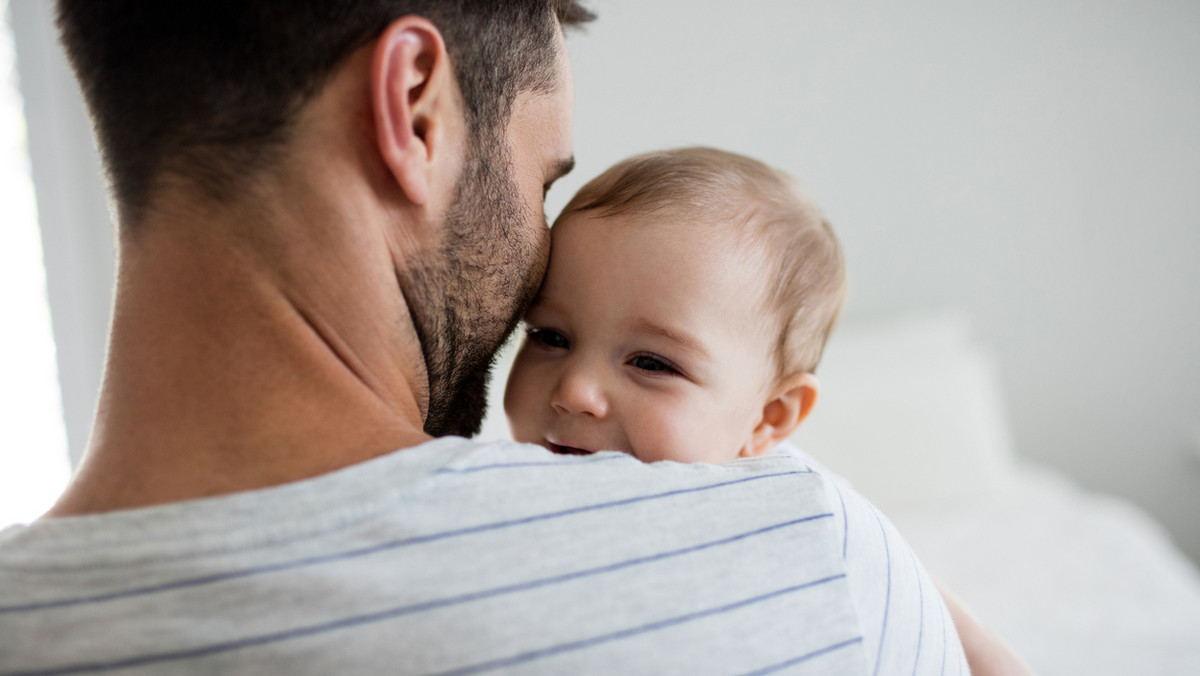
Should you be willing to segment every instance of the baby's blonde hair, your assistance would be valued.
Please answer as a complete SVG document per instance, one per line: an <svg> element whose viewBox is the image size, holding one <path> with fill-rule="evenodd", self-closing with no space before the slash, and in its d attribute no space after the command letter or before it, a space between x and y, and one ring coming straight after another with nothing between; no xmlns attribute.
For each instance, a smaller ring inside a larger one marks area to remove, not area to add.
<svg viewBox="0 0 1200 676"><path fill-rule="evenodd" d="M628 214L690 218L734 227L736 236L766 263L764 308L775 312L778 320L774 357L779 377L815 371L825 344L844 305L847 284L843 251L828 222L788 175L752 158L710 148L693 147L645 153L619 162L581 188L560 214L559 221L583 211L598 210L601 216Z"/></svg>

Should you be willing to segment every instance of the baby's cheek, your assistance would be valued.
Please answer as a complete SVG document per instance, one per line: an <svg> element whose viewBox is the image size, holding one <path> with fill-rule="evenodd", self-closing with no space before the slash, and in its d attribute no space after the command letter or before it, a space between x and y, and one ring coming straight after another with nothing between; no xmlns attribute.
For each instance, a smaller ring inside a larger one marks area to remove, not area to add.
<svg viewBox="0 0 1200 676"><path fill-rule="evenodd" d="M695 410L684 414L672 415L667 412L648 422L644 442L635 446L640 458L648 462L667 460L686 463L704 462L719 463L733 459L737 454L737 449L726 448L729 444L730 430L724 429L707 415L695 415Z"/></svg>
<svg viewBox="0 0 1200 676"><path fill-rule="evenodd" d="M723 407L715 407L704 415L696 419L691 433L695 441L698 455L702 455L697 461L716 463L724 463L736 459L749 438L753 428L752 411L744 406L731 405Z"/></svg>

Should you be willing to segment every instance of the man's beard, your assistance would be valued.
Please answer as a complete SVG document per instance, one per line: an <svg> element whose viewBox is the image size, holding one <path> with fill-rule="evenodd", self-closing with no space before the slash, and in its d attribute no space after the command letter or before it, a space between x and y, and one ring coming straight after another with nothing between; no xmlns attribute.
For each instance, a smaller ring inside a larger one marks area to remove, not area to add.
<svg viewBox="0 0 1200 676"><path fill-rule="evenodd" d="M544 226L535 232L531 226L544 220L528 213L519 196L511 174L511 166L503 152L483 150L474 142L456 186L456 197L446 217L441 249L412 262L400 280L420 343L428 375L428 407L424 424L425 433L435 436L478 434L487 407L487 392L494 356L515 327L537 290L547 262L548 234Z"/></svg>

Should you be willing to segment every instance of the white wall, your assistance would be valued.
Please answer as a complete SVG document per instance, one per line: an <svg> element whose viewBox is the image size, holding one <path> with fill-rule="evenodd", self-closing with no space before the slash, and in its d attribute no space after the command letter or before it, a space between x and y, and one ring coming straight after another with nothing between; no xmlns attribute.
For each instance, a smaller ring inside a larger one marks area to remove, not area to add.
<svg viewBox="0 0 1200 676"><path fill-rule="evenodd" d="M779 0L731 3L708 0L591 0L602 19L570 42L576 75L576 172L551 193L551 217L583 180L628 154L659 147L703 143L758 156L795 174L824 206L846 245L853 280L848 322L929 310L968 310L982 337L998 354L1019 454L1066 470L1085 486L1131 497L1161 519L1186 551L1200 561L1200 378L1200 79L1200 4L1191 1L1011 0L1004 2ZM77 175L94 176L94 162L61 68L47 66L29 81L29 54L46 49L46 5L42 0L15 0L13 10L30 119L30 139L43 219L51 218L46 240L51 296L72 448L80 448L80 420L90 420L108 307L109 233L102 195Z"/></svg>
<svg viewBox="0 0 1200 676"><path fill-rule="evenodd" d="M38 210L70 458L77 465L89 438L101 377L111 305L114 263L114 245L105 187L89 121L79 90L59 45L53 22L53 3L46 0L11 0L10 9L28 133L28 142Z"/></svg>
<svg viewBox="0 0 1200 676"><path fill-rule="evenodd" d="M1200 4L1193 1L1023 0L992 2L849 0L752 2L593 0L601 18L585 35L570 38L576 77L576 173L552 193L551 215L584 180L627 154L671 145L710 144L756 156L796 174L825 208L846 246L852 279L849 323L928 310L967 310L982 340L997 351L1018 454L1061 468L1087 487L1128 496L1154 513L1195 560L1200 560L1200 103Z"/></svg>

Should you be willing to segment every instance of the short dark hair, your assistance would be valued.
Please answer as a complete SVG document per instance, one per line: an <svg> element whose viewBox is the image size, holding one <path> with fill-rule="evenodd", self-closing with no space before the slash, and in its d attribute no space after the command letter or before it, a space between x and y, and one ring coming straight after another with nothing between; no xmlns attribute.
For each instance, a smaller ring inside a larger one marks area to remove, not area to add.
<svg viewBox="0 0 1200 676"><path fill-rule="evenodd" d="M139 219L159 178L168 173L187 178L217 198L233 194L240 182L272 161L297 113L352 51L374 39L395 19L409 14L426 17L442 32L462 94L467 124L474 141L502 130L518 93L551 86L556 60L557 25L578 26L595 18L575 0L58 0L58 19L62 40L90 108L122 221Z"/></svg>

